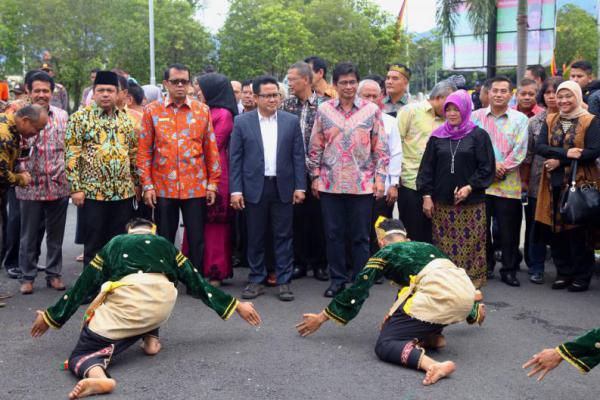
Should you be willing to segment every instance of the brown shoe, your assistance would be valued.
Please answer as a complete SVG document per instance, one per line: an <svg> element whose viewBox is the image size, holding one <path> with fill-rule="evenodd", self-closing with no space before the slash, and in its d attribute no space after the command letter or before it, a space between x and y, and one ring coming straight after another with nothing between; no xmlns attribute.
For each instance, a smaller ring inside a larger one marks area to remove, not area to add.
<svg viewBox="0 0 600 400"><path fill-rule="evenodd" d="M50 279L47 281L47 286L48 288L52 288L58 291L62 291L66 290L66 288L64 284L60 278L59 277L55 277Z"/></svg>
<svg viewBox="0 0 600 400"><path fill-rule="evenodd" d="M20 293L23 295L28 295L33 293L33 282L23 282L21 285L20 289Z"/></svg>

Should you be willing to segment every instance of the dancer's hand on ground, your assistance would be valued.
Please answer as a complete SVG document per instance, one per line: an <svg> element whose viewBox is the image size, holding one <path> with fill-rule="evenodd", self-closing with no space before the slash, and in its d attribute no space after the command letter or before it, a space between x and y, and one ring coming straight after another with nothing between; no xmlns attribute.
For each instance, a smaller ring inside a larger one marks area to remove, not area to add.
<svg viewBox="0 0 600 400"><path fill-rule="evenodd" d="M321 326L324 323L329 319L324 312L317 314L303 314L303 321L297 324L296 327L301 336L305 337L317 331Z"/></svg>
<svg viewBox="0 0 600 400"><path fill-rule="evenodd" d="M259 314L254 308L252 302L238 302L236 309L241 318L250 324L254 326L259 326L262 321Z"/></svg>
<svg viewBox="0 0 600 400"><path fill-rule="evenodd" d="M41 337L49 328L49 326L45 321L43 317L43 312L39 310L37 312L37 316L31 329L31 336L35 338L37 337Z"/></svg>
<svg viewBox="0 0 600 400"><path fill-rule="evenodd" d="M546 349L535 355L529 361L522 366L523 369L528 369L526 368L533 367L527 376L532 377L540 373L541 373L537 379L537 381L542 381L548 372L555 368L559 365L562 360L562 358L556 349Z"/></svg>

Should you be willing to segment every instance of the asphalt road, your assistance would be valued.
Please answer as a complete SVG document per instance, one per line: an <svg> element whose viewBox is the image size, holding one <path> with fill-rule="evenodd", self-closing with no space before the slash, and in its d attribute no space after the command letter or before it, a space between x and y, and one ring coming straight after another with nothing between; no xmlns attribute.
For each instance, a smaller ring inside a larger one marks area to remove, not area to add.
<svg viewBox="0 0 600 400"><path fill-rule="evenodd" d="M550 284L539 286L528 283L526 272L520 272L522 288L510 288L494 279L484 289L489 314L483 327L471 327L463 324L446 328L447 348L428 354L439 360L453 359L459 367L453 376L431 387L420 385L424 374L380 362L373 351L381 318L394 300L395 288L388 283L375 287L359 316L344 328L330 322L310 338L300 338L293 327L304 312L318 312L328 303L322 294L328 285L308 277L292 283L296 301L282 304L276 297L276 289L271 289L254 302L263 318L263 324L258 330L246 324L235 315L226 323L200 302L182 293L171 318L161 330L163 349L156 357L146 357L136 345L112 361L110 372L119 384L110 399L224 399L391 399L395 400L438 399L536 399L597 399L600 392L600 368L585 376L564 362L541 383L528 379L520 365L541 348L554 346L600 324L600 279L596 274L590 291L577 294L550 290ZM0 399L63 399L77 381L70 373L58 369L75 344L81 324L82 309L59 331L51 330L42 338L33 340L28 333L36 311L51 305L61 294L44 287L43 273L37 278L35 294L28 296L18 295L18 283L0 273L0 291L16 294L0 312ZM71 206L64 249L64 273L67 284L73 282L82 267L73 260L82 248L73 244L74 226L74 210ZM245 269L236 269L234 279L223 289L239 297L247 273ZM549 264L547 269L551 275L554 268Z"/></svg>

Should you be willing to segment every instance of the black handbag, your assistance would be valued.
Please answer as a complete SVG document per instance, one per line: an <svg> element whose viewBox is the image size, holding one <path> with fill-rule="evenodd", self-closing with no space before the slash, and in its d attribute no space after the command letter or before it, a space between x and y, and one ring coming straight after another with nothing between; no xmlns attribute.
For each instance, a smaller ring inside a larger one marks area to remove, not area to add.
<svg viewBox="0 0 600 400"><path fill-rule="evenodd" d="M576 176L578 164L578 160L573 160L571 164L571 180L561 195L560 206L560 212L565 223L573 225L585 225L600 220L600 193L595 183L589 184L584 183L578 187L576 184Z"/></svg>

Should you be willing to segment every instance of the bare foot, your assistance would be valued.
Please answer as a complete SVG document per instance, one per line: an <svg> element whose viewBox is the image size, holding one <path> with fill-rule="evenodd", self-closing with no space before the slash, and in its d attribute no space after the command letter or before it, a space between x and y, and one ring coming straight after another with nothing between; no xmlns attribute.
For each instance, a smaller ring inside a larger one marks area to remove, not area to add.
<svg viewBox="0 0 600 400"><path fill-rule="evenodd" d="M161 349L161 344L158 338L153 336L146 336L144 337L143 338L143 343L142 348L144 351L146 355L156 355Z"/></svg>
<svg viewBox="0 0 600 400"><path fill-rule="evenodd" d="M85 378L87 379L80 380L69 394L69 399L76 399L85 397L93 395L109 393L113 391L116 386L116 382L114 379L106 378Z"/></svg>
<svg viewBox="0 0 600 400"><path fill-rule="evenodd" d="M483 301L483 294L480 290L476 290L475 293L474 301Z"/></svg>
<svg viewBox="0 0 600 400"><path fill-rule="evenodd" d="M454 362L450 361L444 361L446 362L437 363L433 365L427 370L425 378L423 381L423 385L430 385L434 384L439 380L448 376L454 372L456 368Z"/></svg>

